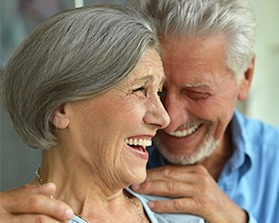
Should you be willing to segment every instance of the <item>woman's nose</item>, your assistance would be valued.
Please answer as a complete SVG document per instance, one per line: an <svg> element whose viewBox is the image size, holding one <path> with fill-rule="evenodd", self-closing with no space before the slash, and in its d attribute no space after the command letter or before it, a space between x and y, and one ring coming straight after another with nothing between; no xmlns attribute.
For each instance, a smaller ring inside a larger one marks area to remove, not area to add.
<svg viewBox="0 0 279 223"><path fill-rule="evenodd" d="M166 127L167 127L170 122L170 118L168 114L158 96L154 97L154 102L149 104L150 108L146 113L144 117L144 121L149 124L156 126L158 129L162 129Z"/></svg>

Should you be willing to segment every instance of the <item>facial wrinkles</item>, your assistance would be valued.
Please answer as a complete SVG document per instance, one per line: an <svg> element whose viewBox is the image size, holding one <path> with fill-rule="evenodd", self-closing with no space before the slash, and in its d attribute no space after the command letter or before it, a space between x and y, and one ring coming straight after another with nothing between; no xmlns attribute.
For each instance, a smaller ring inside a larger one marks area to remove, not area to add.
<svg viewBox="0 0 279 223"><path fill-rule="evenodd" d="M127 132L124 130L127 129L127 123L121 122L116 121L116 125L109 118L110 122L106 122L107 127L105 128L107 132L103 132L102 135L110 136L112 142L108 142L107 137L100 137L98 144L100 147L98 148L105 148L99 150L98 154L93 155L97 158L93 161L99 165L106 166L106 168L97 168L99 178L101 188L102 187L103 189L105 184L109 191L119 187L127 186L128 181L123 177L123 173L119 167L120 162L123 169L129 169L129 166L123 161L127 158L122 156L122 149L125 145L139 145L145 147L151 144L151 140L142 138L132 138L127 137ZM115 115L119 116L123 115L123 111L126 111L127 109L131 110L133 105L140 102L133 102L127 97L123 97L114 97L113 103L110 105L113 107L108 106L108 111L113 109L114 113L107 114L110 115ZM131 113L136 116L134 117L129 116L130 119L138 122L138 115ZM112 94L115 95L121 95L113 90ZM118 108L114 110L114 104L118 104ZM131 135L132 126L128 130ZM114 132L112 136L107 133L111 133ZM106 118L103 119L106 120Z"/></svg>
<svg viewBox="0 0 279 223"><path fill-rule="evenodd" d="M211 124L207 121L200 118L197 118L193 117L189 119L185 121L186 122L182 124L178 127L177 127L175 131L171 132L167 132L169 135L177 137L185 137L190 135L194 133L203 125L207 125ZM212 95L216 94L216 88L214 91L212 85L209 83L188 83L183 86L189 90L193 90L195 91ZM183 99L186 100L193 100L195 101L197 99ZM187 110L187 111L191 116L191 112ZM197 101L199 100L198 98Z"/></svg>
<svg viewBox="0 0 279 223"><path fill-rule="evenodd" d="M156 88L156 92L158 89L162 89L162 86L165 79L162 63L160 58L158 54L154 49L153 52L149 52L153 55L147 58L149 59L143 58L139 66L136 67L128 77L123 85L123 87L127 89L134 90L133 87L140 87L142 86L150 89L154 87Z"/></svg>
<svg viewBox="0 0 279 223"><path fill-rule="evenodd" d="M154 76L154 78L158 78L159 81L164 75L163 71L163 67L160 56L159 55L154 49L150 49L146 51L149 51L150 56L142 59L141 64L142 65L138 67L137 71L141 74Z"/></svg>
<svg viewBox="0 0 279 223"><path fill-rule="evenodd" d="M216 92L222 94L224 94L224 92L232 92L232 88L234 89L238 89L239 86L235 79L233 74L231 73L228 73L224 74L225 78L221 81L219 83L217 87L216 88Z"/></svg>
<svg viewBox="0 0 279 223"><path fill-rule="evenodd" d="M206 123L206 121L202 119L194 117L191 118L191 111L184 107L183 112L186 112L185 109L187 109L187 120L183 120L186 122L182 124L181 124L177 127L175 131L171 132L166 130L167 133L173 136L179 137L183 137L187 136L196 132L201 125ZM197 82L193 82L195 83L187 83L183 84L177 89L181 89L175 94L181 94L181 97L182 95L184 101L189 100L196 100L194 99L188 98L187 91L196 91L200 93L205 93L205 91L207 95L207 92L212 91L212 85L209 83Z"/></svg>
<svg viewBox="0 0 279 223"><path fill-rule="evenodd" d="M144 107L144 103L151 103L153 107L157 103L154 99L154 95L158 96L158 90L161 89L165 78L161 61L159 56L157 52L153 49L149 49L148 52L150 56L144 57L136 68L132 72L125 81L124 81L118 86L118 90L125 92L124 96L132 95L126 98L128 99L126 103L138 103L138 100L140 100L142 104L142 107ZM129 143L142 143L132 139L127 139ZM139 88L144 88L145 93L138 92L134 92ZM150 142L146 142L142 139L143 144L150 144ZM155 99L159 102L159 98Z"/></svg>

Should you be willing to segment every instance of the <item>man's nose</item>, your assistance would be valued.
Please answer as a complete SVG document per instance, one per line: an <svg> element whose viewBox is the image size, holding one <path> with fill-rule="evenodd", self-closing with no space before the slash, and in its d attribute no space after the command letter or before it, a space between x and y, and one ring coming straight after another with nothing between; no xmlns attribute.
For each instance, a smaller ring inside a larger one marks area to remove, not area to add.
<svg viewBox="0 0 279 223"><path fill-rule="evenodd" d="M177 128L183 124L188 120L189 116L187 108L187 103L185 98L183 98L183 96L175 94L169 94L167 93L164 98L164 106L170 118L170 122L168 126L165 129L166 131L171 132L175 131Z"/></svg>

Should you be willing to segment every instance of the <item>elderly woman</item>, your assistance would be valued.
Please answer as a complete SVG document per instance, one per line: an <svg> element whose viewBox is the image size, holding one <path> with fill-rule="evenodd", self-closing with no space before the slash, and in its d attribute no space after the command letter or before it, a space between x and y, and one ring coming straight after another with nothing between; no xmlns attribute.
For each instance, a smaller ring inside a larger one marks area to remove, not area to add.
<svg viewBox="0 0 279 223"><path fill-rule="evenodd" d="M162 65L158 52L158 42L156 36L145 20L132 10L118 6L96 6L74 9L60 13L50 18L37 27L20 46L8 62L2 73L2 93L4 105L10 115L16 130L26 144L34 148L42 149L43 153L41 165L31 184L37 185L52 182L56 184L56 190L51 198L63 201L71 207L76 215L82 216L88 222L168 222L156 215L140 202L137 195L126 189L129 185L141 183L146 177L146 164L149 157L145 147L150 145L157 129L167 127L169 118L160 101L158 94L162 88L164 77ZM59 222L53 218L38 215L36 222ZM76 216L69 222L86 222Z"/></svg>

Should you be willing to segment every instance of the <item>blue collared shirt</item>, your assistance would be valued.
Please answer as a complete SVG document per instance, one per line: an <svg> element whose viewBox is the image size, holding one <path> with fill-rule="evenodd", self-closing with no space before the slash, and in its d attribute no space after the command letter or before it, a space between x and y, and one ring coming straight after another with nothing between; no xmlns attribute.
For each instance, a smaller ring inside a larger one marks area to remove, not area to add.
<svg viewBox="0 0 279 223"><path fill-rule="evenodd" d="M225 166L218 180L218 185L231 199L248 213L249 217L249 223L279 223L279 129L255 119L247 118L236 110L229 126L231 129L234 152L231 158ZM156 144L149 148L150 156L148 164L148 168L152 168L168 164L166 160L162 157L156 148Z"/></svg>

